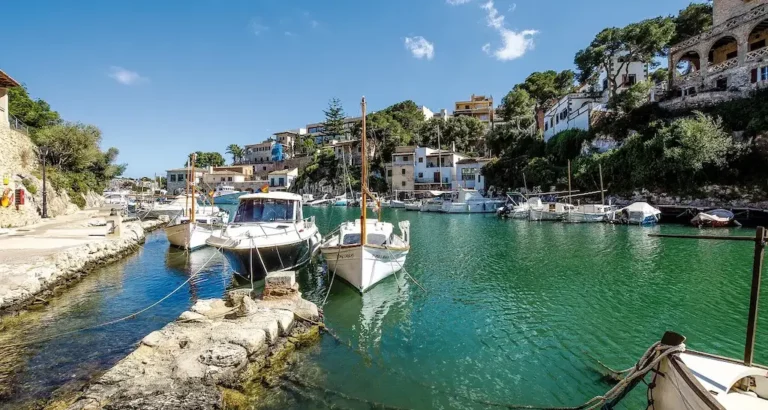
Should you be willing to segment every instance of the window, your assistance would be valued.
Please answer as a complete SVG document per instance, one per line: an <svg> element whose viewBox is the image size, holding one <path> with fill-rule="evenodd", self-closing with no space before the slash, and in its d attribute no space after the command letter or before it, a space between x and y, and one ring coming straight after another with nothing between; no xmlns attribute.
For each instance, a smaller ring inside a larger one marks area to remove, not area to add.
<svg viewBox="0 0 768 410"><path fill-rule="evenodd" d="M279 182L278 186L285 186L285 179L281 177L280 179L279 177Z"/></svg>
<svg viewBox="0 0 768 410"><path fill-rule="evenodd" d="M470 106L469 105L465 105L465 109L470 109Z"/></svg>
<svg viewBox="0 0 768 410"><path fill-rule="evenodd" d="M418 173L418 177L421 178L423 178L423 173Z"/></svg>
<svg viewBox="0 0 768 410"><path fill-rule="evenodd" d="M225 182L225 177L221 177L221 182Z"/></svg>
<svg viewBox="0 0 768 410"><path fill-rule="evenodd" d="M403 162L407 162L409 159L409 157L407 156L403 156L402 159Z"/></svg>
<svg viewBox="0 0 768 410"><path fill-rule="evenodd" d="M404 175L406 174L406 170L405 169L401 169L401 174Z"/></svg>
<svg viewBox="0 0 768 410"><path fill-rule="evenodd" d="M607 78L603 80L603 90L607 90L608 88L608 80Z"/></svg>
<svg viewBox="0 0 768 410"><path fill-rule="evenodd" d="M406 186L406 181L401 181L401 186Z"/></svg>
<svg viewBox="0 0 768 410"><path fill-rule="evenodd" d="M294 201L265 199L256 199L252 200L241 200L234 221L235 222L258 222L281 221L293 220L294 206Z"/></svg>
<svg viewBox="0 0 768 410"><path fill-rule="evenodd" d="M388 177L392 177L392 170L390 169L391 170L387 170L387 175Z"/></svg>
<svg viewBox="0 0 768 410"><path fill-rule="evenodd" d="M761 67L760 69L760 73L759 78L761 82L763 82L768 81L768 66L764 67Z"/></svg>
<svg viewBox="0 0 768 410"><path fill-rule="evenodd" d="M738 56L738 51L735 51L731 52L726 55L726 59L728 60L739 57Z"/></svg>
<svg viewBox="0 0 768 410"><path fill-rule="evenodd" d="M766 39L764 39L757 42L750 44L750 51L753 51L762 48L766 47Z"/></svg>
<svg viewBox="0 0 768 410"><path fill-rule="evenodd" d="M546 132L549 128L549 122L545 122L545 130Z"/></svg>
<svg viewBox="0 0 768 410"><path fill-rule="evenodd" d="M461 173L461 179L464 181L471 181L475 180L476 170L477 169L471 168L462 168Z"/></svg>
<svg viewBox="0 0 768 410"><path fill-rule="evenodd" d="M264 172L265 171L267 170L267 167L265 166L262 167Z"/></svg>
<svg viewBox="0 0 768 410"><path fill-rule="evenodd" d="M178 174L177 179L179 182L183 182L185 179L185 175L183 174Z"/></svg>
<svg viewBox="0 0 768 410"><path fill-rule="evenodd" d="M636 74L629 74L627 81L627 86L631 86L635 84L636 84L637 80Z"/></svg>
<svg viewBox="0 0 768 410"><path fill-rule="evenodd" d="M421 156L418 160L419 163L423 163L424 162L424 158L422 157Z"/></svg>
<svg viewBox="0 0 768 410"><path fill-rule="evenodd" d="M170 182L176 182L176 174L171 174L170 177Z"/></svg>
<svg viewBox="0 0 768 410"><path fill-rule="evenodd" d="M233 181L233 177L228 177L227 180L228 182L232 182Z"/></svg>
<svg viewBox="0 0 768 410"><path fill-rule="evenodd" d="M721 78L717 80L716 81L716 88L719 90L727 90L728 84L728 79L726 78Z"/></svg>

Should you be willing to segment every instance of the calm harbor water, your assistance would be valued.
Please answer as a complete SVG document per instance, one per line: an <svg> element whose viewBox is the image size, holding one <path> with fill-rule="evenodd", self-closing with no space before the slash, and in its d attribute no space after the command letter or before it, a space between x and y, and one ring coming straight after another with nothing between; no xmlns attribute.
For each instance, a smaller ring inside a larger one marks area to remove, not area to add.
<svg viewBox="0 0 768 410"><path fill-rule="evenodd" d="M709 231L670 225L648 228L596 224L578 225L501 220L491 215L444 215L385 210L384 220L411 220L412 249L405 268L427 289L426 293L405 277L387 280L360 297L352 288L337 280L324 307L326 323L344 343L325 335L319 344L302 351L290 369L287 385L255 400L264 408L370 408L370 402L397 408L492 408L491 404L577 405L612 387L601 377L595 358L615 368L627 368L668 329L687 335L689 347L735 357L742 356L751 272L751 243L648 238L650 232L701 234L754 235L751 229ZM185 281L191 273L202 268L201 276L153 310L128 321L21 348L0 350L0 408L20 408L79 387L88 377L106 369L130 352L143 336L174 319L198 298L220 297L231 281L224 259L210 248L187 254L169 249L163 233L151 233L144 248L132 257L96 271L42 309L28 314L25 321L0 332L0 345L39 338L121 317L151 304ZM304 296L320 304L329 287L321 265L311 265L299 274ZM305 209L307 215L315 215L321 231L326 234L342 221L357 216L360 209L332 208ZM763 313L756 349L758 362L768 362L768 324ZM644 391L638 389L623 408L644 408Z"/></svg>

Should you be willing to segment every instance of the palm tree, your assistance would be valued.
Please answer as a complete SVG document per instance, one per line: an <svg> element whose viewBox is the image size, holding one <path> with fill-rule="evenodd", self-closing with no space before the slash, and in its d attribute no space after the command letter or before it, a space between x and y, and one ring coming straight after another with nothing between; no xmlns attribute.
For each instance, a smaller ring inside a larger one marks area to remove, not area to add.
<svg viewBox="0 0 768 410"><path fill-rule="evenodd" d="M227 154L232 155L233 159L233 164L237 163L239 159L241 161L244 155L244 149L236 144L231 144L227 147L226 152Z"/></svg>

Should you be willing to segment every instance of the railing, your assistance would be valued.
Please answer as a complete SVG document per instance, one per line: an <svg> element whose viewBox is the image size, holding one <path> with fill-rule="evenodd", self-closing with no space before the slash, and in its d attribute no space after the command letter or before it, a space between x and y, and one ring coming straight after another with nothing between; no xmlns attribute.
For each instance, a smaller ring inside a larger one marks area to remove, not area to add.
<svg viewBox="0 0 768 410"><path fill-rule="evenodd" d="M18 119L12 115L9 114L8 118L9 120L10 127L23 133L28 135L29 133L29 127Z"/></svg>
<svg viewBox="0 0 768 410"><path fill-rule="evenodd" d="M708 67L708 72L709 74L720 72L730 68L736 67L738 63L738 58L733 58L718 64L712 65Z"/></svg>
<svg viewBox="0 0 768 410"><path fill-rule="evenodd" d="M675 76L676 80L683 81L685 81L695 79L701 77L701 71L697 70L685 74L681 74L677 73Z"/></svg>
<svg viewBox="0 0 768 410"><path fill-rule="evenodd" d="M730 19L719 25L714 27L707 32L701 34L690 38L676 45L671 48L671 53L674 54L689 47L716 36L744 23L745 22L755 19L768 13L768 5L764 5L756 7L744 14Z"/></svg>
<svg viewBox="0 0 768 410"><path fill-rule="evenodd" d="M768 47L764 47L750 52L746 55L746 60L747 62L756 61L760 59L761 58L768 57Z"/></svg>

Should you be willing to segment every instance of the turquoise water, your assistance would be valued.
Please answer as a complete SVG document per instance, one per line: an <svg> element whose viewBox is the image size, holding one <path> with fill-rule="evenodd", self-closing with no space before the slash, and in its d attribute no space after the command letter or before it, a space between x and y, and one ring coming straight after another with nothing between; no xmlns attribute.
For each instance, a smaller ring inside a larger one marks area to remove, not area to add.
<svg viewBox="0 0 768 410"><path fill-rule="evenodd" d="M385 210L385 221L411 220L412 248L405 267L427 292L402 275L383 282L361 297L342 281L335 281L324 309L326 322L343 343L325 335L319 344L301 352L289 371L288 382L263 399L263 408L371 408L371 402L394 408L494 408L488 403L554 405L576 405L610 389L594 359L616 368L627 368L668 329L687 335L690 347L735 357L742 357L751 272L751 243L648 238L650 232L698 234L754 235L751 229L709 231L677 226L645 228L596 224L582 225L502 220L490 215L447 215ZM202 276L151 312L120 324L0 354L0 393L5 389L1 408L14 408L79 387L93 373L107 368L128 353L143 336L172 320L199 297L219 297L230 283L224 260L211 250L200 250L189 255L168 250L163 232L151 234L143 250L129 259L96 271L38 312L31 313L28 324L0 333L0 343L38 337L119 317L149 304L182 283L190 273L205 265ZM329 280L321 265L311 265L299 274L304 296L320 304L327 292ZM304 211L315 216L322 233L334 229L340 221L356 217L360 209L318 208ZM768 361L765 314L756 347L758 361ZM623 408L644 408L644 392L638 389Z"/></svg>

